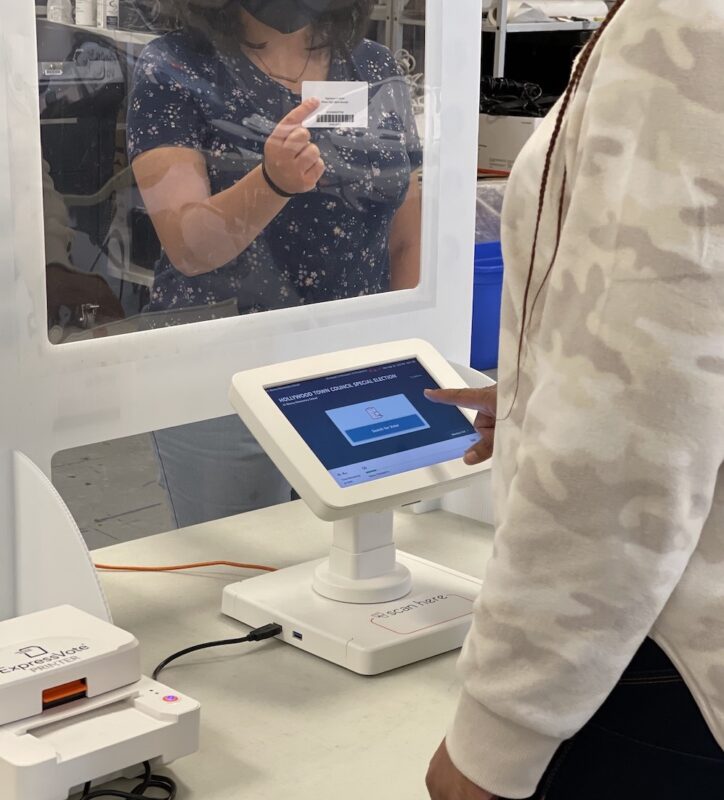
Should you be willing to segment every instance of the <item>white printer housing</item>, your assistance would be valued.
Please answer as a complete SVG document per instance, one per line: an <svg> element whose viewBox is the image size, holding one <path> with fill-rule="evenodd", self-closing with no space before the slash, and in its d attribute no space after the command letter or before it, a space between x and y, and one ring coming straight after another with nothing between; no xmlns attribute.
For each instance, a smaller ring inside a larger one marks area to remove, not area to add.
<svg viewBox="0 0 724 800"><path fill-rule="evenodd" d="M140 674L139 642L130 634L68 605L5 621L0 623L0 784L4 800L65 800L72 790L91 780L111 779L149 760L153 765L167 764L198 749L200 704Z"/></svg>

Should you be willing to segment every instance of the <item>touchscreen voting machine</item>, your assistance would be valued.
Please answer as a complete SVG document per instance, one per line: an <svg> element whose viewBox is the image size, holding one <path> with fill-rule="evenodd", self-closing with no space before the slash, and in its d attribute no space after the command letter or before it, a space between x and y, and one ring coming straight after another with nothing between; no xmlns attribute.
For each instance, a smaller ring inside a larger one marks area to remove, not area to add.
<svg viewBox="0 0 724 800"><path fill-rule="evenodd" d="M283 626L282 640L362 674L374 674L460 647L471 621L472 603L480 588L480 581L396 550L393 537L393 509L454 490L473 481L485 465L468 466L462 455L478 440L471 412L427 400L424 389L462 387L462 378L431 345L416 339L317 356L235 374L229 397L239 415L293 487L319 518L334 522L331 556L235 584L224 589L223 612L253 627L273 621Z"/></svg>

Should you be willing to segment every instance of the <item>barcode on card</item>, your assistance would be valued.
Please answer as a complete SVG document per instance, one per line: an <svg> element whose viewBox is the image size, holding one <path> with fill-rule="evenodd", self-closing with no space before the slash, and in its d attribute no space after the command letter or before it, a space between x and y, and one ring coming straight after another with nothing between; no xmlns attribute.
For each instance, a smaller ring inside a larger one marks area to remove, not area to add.
<svg viewBox="0 0 724 800"><path fill-rule="evenodd" d="M326 114L320 114L317 118L317 122L320 124L345 124L354 123L355 119L355 116L350 114L334 113L328 113Z"/></svg>

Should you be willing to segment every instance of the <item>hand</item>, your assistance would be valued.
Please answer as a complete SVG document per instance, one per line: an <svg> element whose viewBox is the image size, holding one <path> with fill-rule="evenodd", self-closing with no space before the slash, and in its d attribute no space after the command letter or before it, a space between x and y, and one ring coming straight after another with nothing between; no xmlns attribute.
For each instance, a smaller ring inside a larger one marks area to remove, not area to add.
<svg viewBox="0 0 724 800"><path fill-rule="evenodd" d="M275 185L288 194L298 194L305 193L314 189L326 170L319 148L311 142L311 133L301 124L321 105L317 99L311 99L304 102L285 116L272 133L266 143L264 151L264 161L267 173Z"/></svg>
<svg viewBox="0 0 724 800"><path fill-rule="evenodd" d="M437 751L431 760L426 779L427 786L431 800L496 800L493 795L469 781L455 766L449 756L444 739Z"/></svg>
<svg viewBox="0 0 724 800"><path fill-rule="evenodd" d="M477 388L442 390L425 390L425 397L433 402L458 406L478 411L474 424L475 429L480 436L480 440L464 454L464 462L469 465L475 465L481 463L491 457L493 452L497 409L497 386L482 388Z"/></svg>

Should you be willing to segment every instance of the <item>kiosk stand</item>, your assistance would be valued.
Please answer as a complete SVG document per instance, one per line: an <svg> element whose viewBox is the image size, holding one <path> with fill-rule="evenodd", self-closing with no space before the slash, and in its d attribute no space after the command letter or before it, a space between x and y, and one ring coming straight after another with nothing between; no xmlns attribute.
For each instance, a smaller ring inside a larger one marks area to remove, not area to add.
<svg viewBox="0 0 724 800"><path fill-rule="evenodd" d="M332 600L350 603L378 603L396 600L404 596L410 591L412 581L410 571L397 561L397 554L393 537L393 511L378 513L369 513L335 522L333 528L333 543L329 559L316 568L314 577L313 586L317 593Z"/></svg>
<svg viewBox="0 0 724 800"><path fill-rule="evenodd" d="M481 587L478 580L405 553L397 553L393 536L393 509L470 484L486 466L466 466L461 455L477 440L470 413L434 404L424 397L424 388L461 387L461 378L428 343L412 340L316 357L236 374L230 396L237 411L287 479L319 517L333 522L333 542L329 558L305 563L225 587L222 612L254 628L272 622L282 625L281 640L361 674L376 674L460 647L470 626L473 602ZM375 422L361 425L366 412Z"/></svg>

